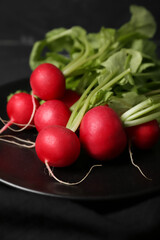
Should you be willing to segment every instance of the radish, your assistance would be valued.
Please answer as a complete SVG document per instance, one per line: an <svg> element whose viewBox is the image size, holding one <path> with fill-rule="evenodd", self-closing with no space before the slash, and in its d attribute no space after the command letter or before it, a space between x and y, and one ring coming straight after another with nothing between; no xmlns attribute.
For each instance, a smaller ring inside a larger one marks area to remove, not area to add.
<svg viewBox="0 0 160 240"><path fill-rule="evenodd" d="M129 138L131 141L137 148L142 149L147 149L151 148L156 144L159 139L160 135L160 130L159 125L157 121L158 120L154 120L138 125L126 128L127 133Z"/></svg>
<svg viewBox="0 0 160 240"><path fill-rule="evenodd" d="M82 182L86 179L94 167L98 167L103 165L95 165L91 166L89 170L85 175L83 178L76 182L66 182L57 178L51 169L50 166L55 167L66 167L72 164L76 161L79 156L80 152L80 143L79 139L75 133L66 127L54 125L53 126L49 126L43 129L39 132L35 142L35 148L37 155L39 158L46 166L50 175L51 176L57 181L60 183L71 186L80 184Z"/></svg>
<svg viewBox="0 0 160 240"><path fill-rule="evenodd" d="M67 123L71 113L69 109L62 101L58 100L54 99L56 100L49 100L43 103L38 109L35 114L34 121L35 126L38 131L42 130L44 127L52 125L57 125L66 126Z"/></svg>
<svg viewBox="0 0 160 240"><path fill-rule="evenodd" d="M70 165L75 162L75 161L78 157L80 153L80 142L76 134L72 131L62 126L59 126L55 125L53 126L49 126L41 130L38 135L36 139L35 146L36 152L40 160L45 163L47 162L50 166L59 167L65 167Z"/></svg>
<svg viewBox="0 0 160 240"><path fill-rule="evenodd" d="M62 99L61 100L70 108L77 100L78 102L78 100L80 97L80 95L75 91L68 89L66 89L65 93Z"/></svg>
<svg viewBox="0 0 160 240"><path fill-rule="evenodd" d="M114 110L109 107L105 106L97 106L88 111L84 116L81 122L80 127L80 140L83 146L89 154L90 155L94 158L98 160L107 160L112 159L118 156L122 153L126 146L127 140L126 135L121 122L118 116Z"/></svg>
<svg viewBox="0 0 160 240"><path fill-rule="evenodd" d="M13 124L13 123L18 125L19 126L24 125L24 127L20 129L22 130L27 127L31 124L33 124L33 117L35 110L39 107L39 103L37 99L36 99L31 95L27 93L21 92L22 93L17 93L13 95L10 99L7 104L7 112L8 116L10 119L4 127L0 130L0 134L1 133Z"/></svg>
<svg viewBox="0 0 160 240"><path fill-rule="evenodd" d="M65 92L65 79L62 73L57 67L52 64L48 63L42 63L44 64L40 64L32 73L30 77L30 84L34 94L38 96L40 99L45 100L57 99L62 98Z"/></svg>
<svg viewBox="0 0 160 240"><path fill-rule="evenodd" d="M131 149L131 144L135 145L138 148L143 150L152 148L157 142L160 136L160 132L159 125L157 121L158 120L154 120L141 124L129 127L126 128L126 132L128 136L129 142L129 153L131 161L131 162L140 172L147 180L151 180L153 179L149 178L146 176L138 165L134 163L133 155Z"/></svg>

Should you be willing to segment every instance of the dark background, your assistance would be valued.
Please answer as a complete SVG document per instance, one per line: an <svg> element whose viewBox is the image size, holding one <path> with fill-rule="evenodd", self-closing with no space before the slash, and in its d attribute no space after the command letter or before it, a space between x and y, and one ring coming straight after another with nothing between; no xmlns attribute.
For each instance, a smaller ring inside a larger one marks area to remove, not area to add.
<svg viewBox="0 0 160 240"><path fill-rule="evenodd" d="M110 202L80 202L71 200L47 197L19 190L0 184L0 239L22 239L26 240L39 239L81 239L85 240L104 239L153 239L153 235L157 234L157 240L160 234L160 196L157 194L137 199L130 199L126 201ZM92 32L99 31L101 26L117 28L130 19L129 4L135 4L142 5L148 8L154 15L158 25L158 29L155 38L157 42L160 40L160 2L152 0L139 0L135 1L119 0L104 1L100 0L47 0L43 1L37 0L28 1L16 0L0 0L0 84L8 83L19 79L28 78L31 72L28 63L29 55L34 41L42 38L47 31L57 27L70 27L74 25L79 25Z"/></svg>
<svg viewBox="0 0 160 240"><path fill-rule="evenodd" d="M99 31L102 26L117 28L129 20L130 16L129 7L132 4L136 4L144 6L150 10L155 17L158 25L157 32L154 39L159 39L160 31L160 3L156 0L120 0L122 1L114 0L44 0L46 1L38 0L0 0L0 60L1 68L5 74L5 76L1 77L0 82L9 82L19 78L29 77L30 73L30 69L28 64L28 60L31 49L31 47L35 41L43 38L45 33L53 28L62 27L68 28L74 25L79 25L87 29L88 31L93 32Z"/></svg>
<svg viewBox="0 0 160 240"><path fill-rule="evenodd" d="M144 6L150 10L153 14L158 24L160 20L159 7L158 1L152 0L123 0L119 1L114 0L110 1L98 0L92 1L94 0L48 0L44 1L38 0L32 0L24 1L16 0L12 1L6 0L1 0L0 5L0 18L1 26L0 24L1 36L2 39L15 39L19 40L23 38L29 38L38 39L43 37L45 32L53 28L58 27L70 27L74 25L79 25L85 28L89 31L98 31L102 26L111 27L119 27L129 19L130 15L129 10L129 6L132 4L136 4Z"/></svg>

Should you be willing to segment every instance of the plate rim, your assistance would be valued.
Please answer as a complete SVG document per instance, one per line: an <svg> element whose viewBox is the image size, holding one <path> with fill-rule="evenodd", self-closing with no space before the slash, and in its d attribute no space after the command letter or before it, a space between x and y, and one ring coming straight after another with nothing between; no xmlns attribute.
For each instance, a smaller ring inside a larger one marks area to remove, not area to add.
<svg viewBox="0 0 160 240"><path fill-rule="evenodd" d="M84 201L115 201L120 200L131 199L144 196L152 195L160 191L160 186L156 186L153 190L147 190L147 189L132 193L130 192L127 194L119 194L116 196L115 197L112 193L110 196L73 196L58 194L51 193L40 191L33 189L25 187L19 185L8 181L0 177L0 182L11 187L24 191L29 192L36 194L40 194L40 195L58 198L68 199ZM22 79L18 79L14 81L12 81L8 83L0 84L0 92L2 87L3 88L9 87L9 88L14 85L14 86L19 83L26 82L28 81L28 78L24 78Z"/></svg>

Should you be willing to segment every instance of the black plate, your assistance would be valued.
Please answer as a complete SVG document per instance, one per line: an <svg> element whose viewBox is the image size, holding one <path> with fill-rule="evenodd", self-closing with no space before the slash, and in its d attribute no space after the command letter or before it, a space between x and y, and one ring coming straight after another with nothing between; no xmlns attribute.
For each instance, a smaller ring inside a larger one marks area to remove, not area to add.
<svg viewBox="0 0 160 240"><path fill-rule="evenodd" d="M0 142L0 181L14 187L24 190L36 193L43 194L55 197L59 197L82 200L117 200L127 198L140 196L154 193L160 190L160 144L157 144L154 149L147 151L138 151L134 148L133 150L135 162L138 163L141 168L148 177L152 178L152 181L146 180L135 167L131 164L128 152L127 150L122 156L114 160L103 163L103 166L95 168L93 170L86 180L80 184L75 186L67 186L59 183L49 176L43 163L37 157L34 149L28 149L11 144L2 142ZM97 163L91 159L84 153L82 152L76 163L69 167L65 168L56 168L54 172L56 176L63 180L72 182L80 180L86 173L92 164ZM0 87L0 114L3 118L7 118L5 109L6 105L6 96L10 93L20 89L26 90L30 90L29 80L20 80ZM27 130L18 134L20 137L27 138L34 140L36 137L37 132L34 130Z"/></svg>

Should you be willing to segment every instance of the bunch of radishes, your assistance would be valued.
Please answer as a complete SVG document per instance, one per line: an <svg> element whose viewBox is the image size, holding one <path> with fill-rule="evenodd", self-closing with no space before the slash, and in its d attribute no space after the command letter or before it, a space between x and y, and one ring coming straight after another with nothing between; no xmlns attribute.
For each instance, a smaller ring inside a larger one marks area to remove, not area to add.
<svg viewBox="0 0 160 240"><path fill-rule="evenodd" d="M141 149L147 149L155 145L159 138L160 106L160 62L157 56L155 42L150 40L155 35L156 27L156 23L154 18L148 10L141 6L134 5L130 7L131 15L130 20L118 29L107 28L103 27L96 33L90 33L79 26L74 26L69 29L63 28L54 29L46 33L44 39L34 43L30 56L29 61L30 66L33 71L30 78L31 94L22 92L14 94L7 103L7 112L10 119L0 131L0 134L8 128L16 130L10 126L14 123L20 127L15 131L22 131L31 127L36 127L38 133L35 143L30 145L35 147L36 152L40 160L44 163L52 176L52 172L49 166L64 167L69 165L76 161L82 147L93 158L101 162L118 157L128 145L131 161L133 162L130 145L132 144ZM25 140L14 138L16 139L25 144ZM0 120L5 123L1 118Z"/></svg>
<svg viewBox="0 0 160 240"><path fill-rule="evenodd" d="M7 129L10 125L14 123L20 126L20 130L34 126L36 127L38 134L35 143L35 149L39 159L46 164L49 170L49 166L58 167L65 167L74 163L80 154L81 147L85 149L88 154L93 158L97 160L104 161L116 158L123 152L127 145L128 140L132 142L138 147L143 149L152 147L156 143L159 138L159 123L155 120L135 126L126 128L118 115L112 108L105 104L88 109L84 107L84 111L77 112L79 124L75 124L74 117L75 112L71 112L70 107L75 104L81 101L81 97L75 91L66 89L65 84L65 78L63 74L58 68L53 65L48 63L44 63L39 65L32 73L30 79L30 85L32 90L32 94L25 93L23 92L14 94L7 103L7 114L10 119L6 125L1 129L0 133ZM43 100L43 103L40 105L39 101ZM68 124L69 120L73 124Z"/></svg>

